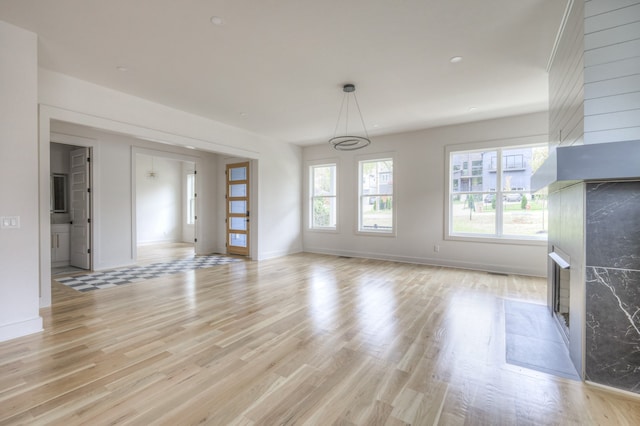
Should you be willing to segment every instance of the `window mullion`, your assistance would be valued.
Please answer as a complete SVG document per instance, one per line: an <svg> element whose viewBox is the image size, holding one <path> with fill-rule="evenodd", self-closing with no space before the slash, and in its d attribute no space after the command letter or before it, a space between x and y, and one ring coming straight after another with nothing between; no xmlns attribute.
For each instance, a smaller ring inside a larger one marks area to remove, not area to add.
<svg viewBox="0 0 640 426"><path fill-rule="evenodd" d="M503 173L503 165L502 148L497 148L496 159L496 213L495 217L496 223L495 222L496 235L499 237L503 235L503 209L504 205L503 200L503 188L502 183Z"/></svg>

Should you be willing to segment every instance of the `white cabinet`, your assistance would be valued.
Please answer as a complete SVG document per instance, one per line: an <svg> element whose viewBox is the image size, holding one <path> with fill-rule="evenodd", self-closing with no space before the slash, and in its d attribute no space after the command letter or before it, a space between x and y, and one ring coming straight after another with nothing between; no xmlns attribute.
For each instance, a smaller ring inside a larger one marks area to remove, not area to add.
<svg viewBox="0 0 640 426"><path fill-rule="evenodd" d="M52 233L51 234L51 258L52 266L64 266L69 265L70 255L70 226L67 224L55 224L51 226Z"/></svg>

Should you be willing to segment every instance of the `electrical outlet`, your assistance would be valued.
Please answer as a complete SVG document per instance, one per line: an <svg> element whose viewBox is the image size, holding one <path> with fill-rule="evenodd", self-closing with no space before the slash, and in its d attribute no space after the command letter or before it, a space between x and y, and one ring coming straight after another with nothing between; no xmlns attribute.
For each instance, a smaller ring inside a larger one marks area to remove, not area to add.
<svg viewBox="0 0 640 426"><path fill-rule="evenodd" d="M440 251L440 246L436 244L435 246L434 244L434 252L439 253Z"/></svg>

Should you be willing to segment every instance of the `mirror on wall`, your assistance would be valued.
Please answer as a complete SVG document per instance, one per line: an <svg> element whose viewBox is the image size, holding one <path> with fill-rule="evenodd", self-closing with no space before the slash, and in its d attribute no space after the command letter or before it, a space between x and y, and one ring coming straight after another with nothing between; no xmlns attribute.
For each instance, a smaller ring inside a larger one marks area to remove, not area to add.
<svg viewBox="0 0 640 426"><path fill-rule="evenodd" d="M67 184L67 175L65 174L54 173L51 177L51 212L56 213L67 213L68 209Z"/></svg>

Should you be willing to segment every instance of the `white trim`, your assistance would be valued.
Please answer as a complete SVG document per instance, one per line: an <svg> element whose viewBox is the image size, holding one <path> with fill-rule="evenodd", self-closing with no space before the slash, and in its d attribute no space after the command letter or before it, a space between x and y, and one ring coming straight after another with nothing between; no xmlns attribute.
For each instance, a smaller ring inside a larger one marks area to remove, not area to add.
<svg viewBox="0 0 640 426"><path fill-rule="evenodd" d="M397 223L398 187L395 182L397 166L397 157L396 152L392 151L384 152L359 155L354 157L356 170L356 183L355 188L356 194L355 198L357 205L355 210L356 216L354 234L357 236L372 236L397 237ZM391 195L392 199L392 231L384 231L360 230L361 189L362 178L361 173L361 162L382 161L386 159L391 159L392 163L392 173L393 191Z"/></svg>
<svg viewBox="0 0 640 426"><path fill-rule="evenodd" d="M340 167L338 158L324 160L312 160L304 162L306 165L303 178L303 183L306 182L305 190L303 192L303 198L305 205L302 210L305 215L305 219L302 224L306 231L324 233L339 233L340 227L340 212L339 191ZM335 195L334 195L336 206L335 218L336 226L324 228L320 227L315 228L312 226L313 222L312 216L313 214L311 202L312 196L312 187L313 183L311 179L310 169L322 166L335 166Z"/></svg>
<svg viewBox="0 0 640 426"><path fill-rule="evenodd" d="M547 246L548 242L548 238L528 238L512 236L508 236L496 237L491 234L486 234L490 236L483 236L483 234L458 234L445 235L445 241L457 241L481 243L515 245L542 246Z"/></svg>
<svg viewBox="0 0 640 426"><path fill-rule="evenodd" d="M418 264L430 266L443 267L507 274L531 276L544 278L547 275L541 275L539 270L532 268L515 268L502 264L492 264L439 259L426 257L400 256L384 253L375 253L362 251L344 250L327 249L319 247L306 247L304 253L310 253L349 257L381 260L404 263Z"/></svg>
<svg viewBox="0 0 640 426"><path fill-rule="evenodd" d="M163 240L139 243L137 236L137 192L136 194L137 182L136 174L137 170L137 155L145 155L155 157L166 158L172 160L189 162L194 164L195 170L202 170L201 160L199 157L155 149L139 147L132 144L131 149L130 163L131 171L131 259L134 265L137 263L137 248L138 244L147 244L166 242L175 242L172 240ZM200 227L196 227L194 235L198 242L191 241L194 245L194 253L201 253L202 239L198 233ZM201 218L200 202L196 201L196 217Z"/></svg>
<svg viewBox="0 0 640 426"><path fill-rule="evenodd" d="M476 234L452 233L451 228L452 223L451 192L452 173L451 168L451 154L455 152L466 152L483 151L495 149L498 157L502 158L502 149L518 149L530 146L541 146L549 142L546 133L525 136L493 140L479 141L447 145L445 147L445 169L444 211L443 240L474 242L525 245L547 245L548 238L527 237L512 235ZM501 191L502 161L497 161L496 168L496 195L506 191ZM496 224L503 222L502 210L497 210L496 215Z"/></svg>
<svg viewBox="0 0 640 426"><path fill-rule="evenodd" d="M261 253L260 257L257 259L251 259L254 260L263 261L265 260L272 259L299 253L301 253L304 251L301 249L298 249L294 250L283 250L267 252L265 253Z"/></svg>
<svg viewBox="0 0 640 426"><path fill-rule="evenodd" d="M574 4L574 0L569 0L566 7L552 48L547 64L546 69L547 73L549 73L554 61L561 41L572 9Z"/></svg>
<svg viewBox="0 0 640 426"><path fill-rule="evenodd" d="M229 146L208 140L204 140L158 130L134 124L87 114L49 105L40 103L40 110L41 119L48 117L52 119L74 123L103 130L107 130L128 135L135 138L157 143L185 147L192 147L198 150L219 154L235 156L252 159L257 159L260 153L256 151Z"/></svg>
<svg viewBox="0 0 640 426"><path fill-rule="evenodd" d="M39 304L41 308L51 306L51 228L50 205L50 143L56 143L91 148L92 161L90 178L92 187L91 202L92 217L91 230L91 266L95 270L99 257L99 252L96 248L100 242L100 236L96 225L100 219L100 202L99 198L100 190L100 182L93 177L100 175L99 161L95 161L100 155L100 148L99 141L95 139L51 132L49 123L56 117L49 115L50 111L41 107L39 118L39 142L38 146L39 158L39 219L40 245L39 249L40 255L40 293Z"/></svg>
<svg viewBox="0 0 640 426"><path fill-rule="evenodd" d="M14 323L7 324L0 326L0 342L16 338L43 331L43 318L39 316L30 319Z"/></svg>

